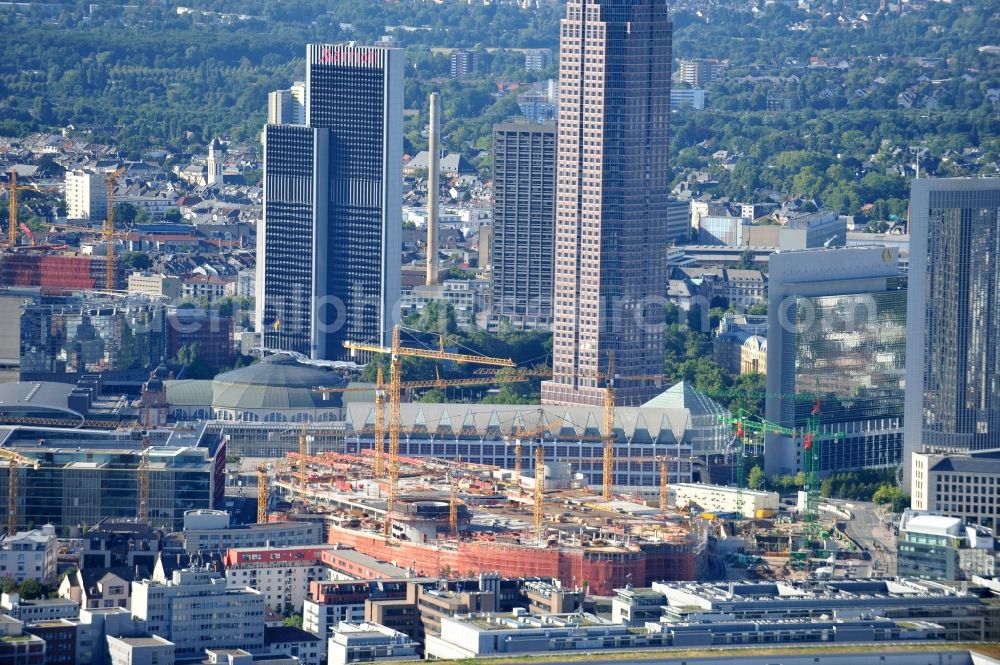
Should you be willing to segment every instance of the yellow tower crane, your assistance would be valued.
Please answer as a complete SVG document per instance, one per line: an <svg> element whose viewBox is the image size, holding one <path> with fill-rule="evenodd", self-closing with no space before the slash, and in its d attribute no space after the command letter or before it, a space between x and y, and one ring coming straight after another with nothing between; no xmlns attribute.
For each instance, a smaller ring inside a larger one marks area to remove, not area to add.
<svg viewBox="0 0 1000 665"><path fill-rule="evenodd" d="M384 443L385 435L385 420L384 411L386 394L383 369L378 367L375 387L374 414L374 443L373 448L375 460L375 478L385 477ZM485 385L499 383L514 383L526 380L519 374L512 375L486 376L445 380L438 377L432 380L400 382L400 389L438 388L443 389L450 387ZM334 393L367 392L371 388L363 387L340 387L336 388L318 387L314 391L326 394Z"/></svg>
<svg viewBox="0 0 1000 665"><path fill-rule="evenodd" d="M543 509L544 471L544 446L540 443L535 450L535 480L534 495L533 518L534 532L537 539L541 541L543 534Z"/></svg>
<svg viewBox="0 0 1000 665"><path fill-rule="evenodd" d="M114 187L119 177L126 171L123 166L106 176L107 202L107 212L102 234L106 244L106 290L114 290L116 286L116 273L114 243L116 236L114 213Z"/></svg>
<svg viewBox="0 0 1000 665"><path fill-rule="evenodd" d="M266 465L262 464L257 467L257 500L258 504L257 509L257 523L262 524L268 522L268 482Z"/></svg>
<svg viewBox="0 0 1000 665"><path fill-rule="evenodd" d="M145 409L144 430L142 434L140 460L138 467L138 521L148 521L150 514L150 501L149 452L150 437L149 432L151 425L150 409L148 404Z"/></svg>
<svg viewBox="0 0 1000 665"><path fill-rule="evenodd" d="M404 356L469 363L488 364L514 368L514 362L510 359L502 359L476 355L452 353L444 350L444 337L439 337L439 349L401 347L399 326L393 326L391 348L376 345L344 341L344 347L353 351L360 351L390 354L389 407L389 463L387 508L384 524L384 534L387 538L391 536L391 515L394 508L398 486L399 460L399 442L401 426L401 358Z"/></svg>
<svg viewBox="0 0 1000 665"><path fill-rule="evenodd" d="M659 501L659 509L660 513L666 513L668 508L668 458L665 456L658 456L657 461L659 462L660 476Z"/></svg>
<svg viewBox="0 0 1000 665"><path fill-rule="evenodd" d="M9 193L9 210L8 245L12 249L17 245L17 230L19 225L18 210L18 192L23 190L39 192L54 192L59 190L50 188L41 189L33 185L17 185L17 171L13 169L9 171L9 181L8 185Z"/></svg>
<svg viewBox="0 0 1000 665"><path fill-rule="evenodd" d="M18 509L20 482L20 475L19 470L20 466L27 466L37 470L40 466L38 461L8 449L0 449L0 458L7 460L9 471L8 494L8 516L7 533L9 537L16 533L18 524Z"/></svg>
<svg viewBox="0 0 1000 665"><path fill-rule="evenodd" d="M458 500L457 495L458 487L457 472L461 465L461 457L456 457L456 467L449 472L450 482L449 513L449 525L451 534L454 538L458 538L459 534L458 521Z"/></svg>
<svg viewBox="0 0 1000 665"><path fill-rule="evenodd" d="M375 458L374 474L377 479L385 477L384 441L385 435L385 386L383 369L380 365L377 369L376 387L374 403L375 411L374 441L373 445Z"/></svg>
<svg viewBox="0 0 1000 665"><path fill-rule="evenodd" d="M299 467L299 484L300 496L304 502L307 486L307 478L305 465L305 461L308 455L308 447L307 422L303 421L300 433L298 439L300 460Z"/></svg>

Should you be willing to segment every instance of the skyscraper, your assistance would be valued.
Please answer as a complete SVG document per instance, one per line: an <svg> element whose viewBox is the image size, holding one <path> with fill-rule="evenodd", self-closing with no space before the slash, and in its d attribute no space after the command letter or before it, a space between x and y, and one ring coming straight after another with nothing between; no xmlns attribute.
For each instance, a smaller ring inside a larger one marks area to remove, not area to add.
<svg viewBox="0 0 1000 665"><path fill-rule="evenodd" d="M910 287L908 304L906 394L905 400L904 473L908 484L910 456L925 446L963 450L1000 447L1000 250L1000 178L957 178L949 179L916 179L912 182L910 210Z"/></svg>
<svg viewBox="0 0 1000 665"><path fill-rule="evenodd" d="M392 312L400 293L402 118L403 76L401 51L387 48L315 44L307 46L306 125L267 125L264 132L264 223L258 240L257 319L265 347L296 351L316 359L336 359L344 356L343 340L388 343Z"/></svg>
<svg viewBox="0 0 1000 665"><path fill-rule="evenodd" d="M561 23L555 259L553 379L542 384L542 402L554 404L602 404L610 358L614 358L614 371L619 377L660 376L663 369L663 308L666 286L666 224L669 192L668 147L672 27L665 0L568 0L566 17ZM654 381L620 379L615 382L617 401L623 405L643 403L659 391Z"/></svg>
<svg viewBox="0 0 1000 665"><path fill-rule="evenodd" d="M492 317L509 323L516 329L550 328L552 320L556 138L555 123L540 124L521 122L494 125L494 222L491 254L493 263L491 298Z"/></svg>
<svg viewBox="0 0 1000 665"><path fill-rule="evenodd" d="M902 443L903 384L906 349L906 290L896 248L860 247L779 252L770 256L768 288L767 376L766 418L787 428L802 429L813 410L815 401L819 401L820 434L843 437L820 448L819 471L890 467L900 463ZM802 437L784 438L771 434L765 443L765 472L772 475L798 473L805 464ZM795 394L797 399L778 397Z"/></svg>

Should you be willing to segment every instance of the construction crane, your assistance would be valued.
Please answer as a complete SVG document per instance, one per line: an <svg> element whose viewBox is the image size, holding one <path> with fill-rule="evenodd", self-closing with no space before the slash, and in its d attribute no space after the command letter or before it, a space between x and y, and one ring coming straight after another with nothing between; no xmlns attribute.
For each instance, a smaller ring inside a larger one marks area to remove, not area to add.
<svg viewBox="0 0 1000 665"><path fill-rule="evenodd" d="M655 460L659 462L660 477L659 498L659 510L661 514L667 512L668 506L668 458L665 456L657 456Z"/></svg>
<svg viewBox="0 0 1000 665"><path fill-rule="evenodd" d="M257 467L257 524L267 523L268 519L268 482L266 465L262 464Z"/></svg>
<svg viewBox="0 0 1000 665"><path fill-rule="evenodd" d="M449 470L450 487L449 506L449 521L450 533L454 538L458 538L459 534L458 523L457 472L461 465L461 458L460 456L456 458L455 468Z"/></svg>
<svg viewBox="0 0 1000 665"><path fill-rule="evenodd" d="M524 429L522 421L518 425L518 430L514 438L514 478L516 483L520 486L520 478L522 474L523 444L523 439L531 439L541 436L544 440L544 436L549 430L549 425L543 425L529 431ZM544 412L539 408L540 415ZM543 444L539 442L539 447Z"/></svg>
<svg viewBox="0 0 1000 665"><path fill-rule="evenodd" d="M385 427L385 394L386 396L383 368L378 365L377 372L374 405L375 416L374 439L373 445L375 458L374 474L376 478L382 478L386 476L385 466L384 449Z"/></svg>
<svg viewBox="0 0 1000 665"><path fill-rule="evenodd" d="M59 224L52 226L48 235L57 234L61 232L71 232L95 234L100 234L106 245L106 290L113 291L116 287L116 271L114 245L115 239L125 239L129 236L128 232L113 231L113 219L110 223L106 220L102 229L88 227ZM113 218L113 211L109 212L109 217Z"/></svg>
<svg viewBox="0 0 1000 665"><path fill-rule="evenodd" d="M17 229L21 227L32 240L34 246L34 239L27 227L19 223L18 214L18 192L22 190L41 192L54 192L59 190L52 188L39 188L33 185L17 185L17 173L15 169L9 170L9 181L8 185L9 195L9 214L8 243L9 247L13 249L17 243Z"/></svg>
<svg viewBox="0 0 1000 665"><path fill-rule="evenodd" d="M303 421L300 433L298 439L300 460L301 460L299 471L299 485L300 495L304 500L307 487L307 477L304 460L308 457L308 446L309 438L307 434L307 421Z"/></svg>
<svg viewBox="0 0 1000 665"><path fill-rule="evenodd" d="M10 537L17 531L20 476L19 470L22 465L37 470L41 466L38 461L20 454L12 450L0 448L0 458L7 460L9 472L8 489L8 518L7 533Z"/></svg>
<svg viewBox="0 0 1000 665"><path fill-rule="evenodd" d="M762 434L778 434L794 438L802 436L804 455L803 465L806 481L804 489L806 493L806 507L802 520L810 524L810 530L814 530L818 519L820 461L822 444L826 442L845 439L845 435L841 432L820 435L820 400L814 400L812 411L806 422L804 429L799 430L782 426L764 419L747 417L741 409L736 416L725 415L720 418L727 424L734 427L734 438L737 445L737 506L741 516L743 507L742 492L745 485L744 443L747 432L758 432Z"/></svg>
<svg viewBox="0 0 1000 665"><path fill-rule="evenodd" d="M114 214L114 188L118 178L125 172L126 168L122 167L109 174L106 178L107 202L107 212L103 230L103 234L106 244L106 288L113 291L116 286L116 273L114 243L116 236Z"/></svg>
<svg viewBox="0 0 1000 665"><path fill-rule="evenodd" d="M735 416L728 414L720 415L720 420L728 426L732 426L734 430L734 442L737 448L736 452L737 472L736 487L737 491L736 506L741 520L743 517L743 490L746 483L745 474L745 440L747 432L758 432L762 434L781 434L794 437L798 434L796 430L781 426L775 423L762 419L749 417L741 408Z"/></svg>
<svg viewBox="0 0 1000 665"><path fill-rule="evenodd" d="M150 441L149 430L151 426L150 408L147 404L145 408L145 429L142 434L141 445L140 462L138 468L138 519L143 522L149 520L150 498L151 494L150 489L149 464L149 447Z"/></svg>
<svg viewBox="0 0 1000 665"><path fill-rule="evenodd" d="M544 479L545 474L544 469L544 447L540 445L535 448L535 484L534 491L533 520L534 532L537 540L541 541L543 534L543 501Z"/></svg>
<svg viewBox="0 0 1000 665"><path fill-rule="evenodd" d="M385 538L391 538L391 515L394 508L398 486L399 460L399 447L401 424L401 358L404 356L511 367L516 366L512 360L475 355L448 352L444 350L444 338L439 335L439 346L437 350L425 348L409 348L401 346L400 337L400 326L393 326L391 345L389 348L377 345L345 341L344 347L354 352L359 351L390 354L389 407L389 463L387 508L383 526Z"/></svg>
<svg viewBox="0 0 1000 665"><path fill-rule="evenodd" d="M384 408L386 395L383 369L380 365L377 370L374 405L374 433L375 475L380 478L385 476L384 450L385 428ZM444 389L450 387L485 385L499 383L514 383L523 380L516 375L484 375L480 377L452 379L444 380L438 375L434 380L400 382L400 388L409 390L413 389L432 388ZM370 388L366 387L349 387L336 388L322 387L313 388L317 391L326 395L333 393L368 392Z"/></svg>

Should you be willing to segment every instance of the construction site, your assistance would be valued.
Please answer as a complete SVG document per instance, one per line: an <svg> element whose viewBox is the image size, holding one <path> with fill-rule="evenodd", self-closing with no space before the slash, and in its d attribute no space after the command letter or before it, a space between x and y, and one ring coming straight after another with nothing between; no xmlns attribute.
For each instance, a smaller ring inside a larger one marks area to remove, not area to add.
<svg viewBox="0 0 1000 665"><path fill-rule="evenodd" d="M720 414L719 421L731 430L736 486L687 485L694 493L681 500L681 487L670 487L674 459L665 454L641 462L650 464L654 481L629 493L614 485L617 466L635 463L617 444L613 381L608 381L604 426L595 430L603 444L601 482L595 483L544 441L549 429L527 430L522 422L501 437L513 455L513 464L497 465L463 462L461 456L402 456L400 450L401 436L413 434L401 428L400 357L405 355L509 367L509 360L455 354L440 348L407 349L401 346L397 328L391 348L356 345L359 350L390 354L390 378L387 386L379 376L369 445L353 451L312 453L308 422L301 425L298 451L258 468L258 521L270 520L269 510L283 504L325 515L329 540L423 575L471 575L492 571L511 576L552 576L567 584L587 586L598 596L629 584L644 586L654 581L737 577L789 577L817 572L835 574L838 567L830 563L858 548L849 541L837 544L837 514L819 513L819 451L826 438L817 434L818 419L802 432L786 431L769 422L738 415ZM806 457L806 485L795 506L779 507L777 495L762 507L748 500L744 459L756 435L802 436Z"/></svg>
<svg viewBox="0 0 1000 665"><path fill-rule="evenodd" d="M6 286L66 290L93 289L117 290L123 288L125 275L115 245L120 241L139 240L137 235L116 230L114 215L114 198L115 184L125 169L120 169L106 174L105 183L107 190L107 216L100 227L75 226L63 224L51 227L43 237L37 237L28 226L19 220L18 198L20 192L48 192L52 189L41 189L33 185L18 185L16 169L10 171L7 186L9 215L5 251L0 254L0 283ZM88 254L70 250L64 239L66 234L95 236L102 247L97 254Z"/></svg>

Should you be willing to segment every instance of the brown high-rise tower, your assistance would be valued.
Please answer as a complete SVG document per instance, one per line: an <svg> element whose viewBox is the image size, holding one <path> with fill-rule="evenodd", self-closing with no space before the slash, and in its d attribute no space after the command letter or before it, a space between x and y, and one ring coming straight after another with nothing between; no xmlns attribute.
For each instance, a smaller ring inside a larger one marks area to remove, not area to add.
<svg viewBox="0 0 1000 665"><path fill-rule="evenodd" d="M568 0L566 17L561 23L560 78L556 209L553 380L542 384L543 403L602 404L610 357L614 356L616 398L620 405L640 404L659 392L655 381L624 378L662 374L664 357L663 316L666 288L666 226L669 186L668 155L672 27L664 0Z"/></svg>

